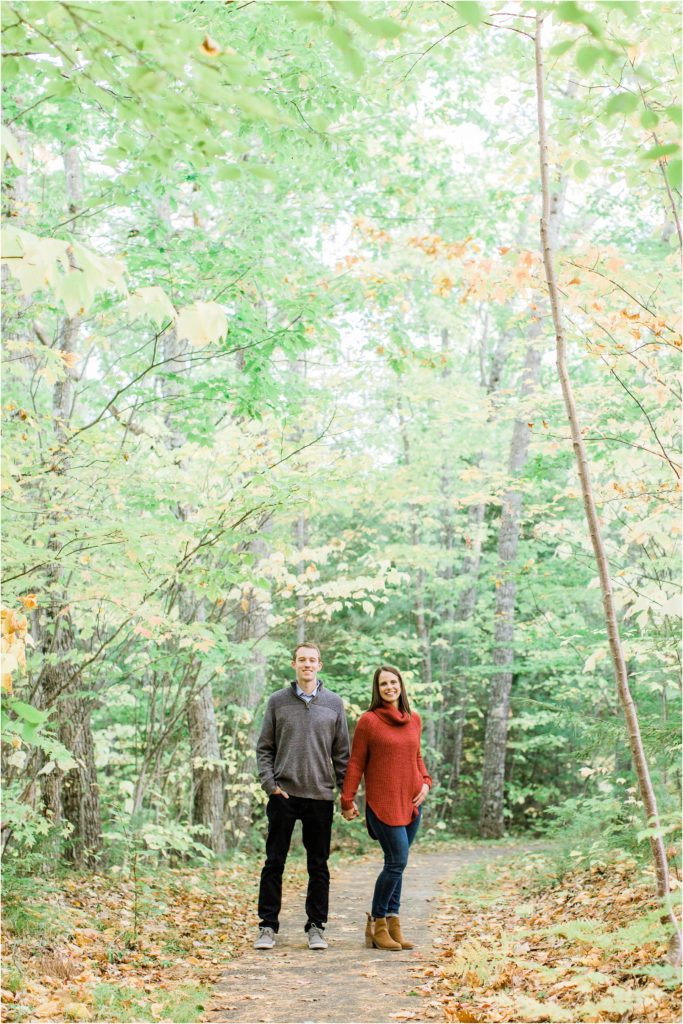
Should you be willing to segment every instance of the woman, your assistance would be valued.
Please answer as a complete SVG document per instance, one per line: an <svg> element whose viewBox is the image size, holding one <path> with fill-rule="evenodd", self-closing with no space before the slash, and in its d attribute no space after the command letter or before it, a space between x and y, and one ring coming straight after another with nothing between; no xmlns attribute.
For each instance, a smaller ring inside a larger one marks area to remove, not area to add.
<svg viewBox="0 0 683 1024"><path fill-rule="evenodd" d="M365 775L366 821L370 835L379 841L384 853L384 867L376 881L371 913L368 917L365 936L367 946L387 950L411 949L414 945L402 935L399 914L403 872L407 864L409 850L419 827L421 807L432 784L420 753L421 720L417 713L411 712L401 674L395 667L383 665L374 672L371 705L357 723L341 797L342 814L348 821L359 815L354 801L361 778Z"/></svg>

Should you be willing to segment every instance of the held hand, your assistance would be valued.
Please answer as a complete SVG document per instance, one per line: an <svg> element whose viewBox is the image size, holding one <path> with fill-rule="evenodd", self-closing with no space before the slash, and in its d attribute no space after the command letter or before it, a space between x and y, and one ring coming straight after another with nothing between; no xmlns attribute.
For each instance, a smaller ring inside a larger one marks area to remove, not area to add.
<svg viewBox="0 0 683 1024"><path fill-rule="evenodd" d="M352 808L346 809L342 809L342 815L346 821L350 821L359 816L359 812L354 802Z"/></svg>
<svg viewBox="0 0 683 1024"><path fill-rule="evenodd" d="M429 791L429 787L425 782L421 788L420 792L417 796L413 798L413 802L416 807L420 807L424 802Z"/></svg>
<svg viewBox="0 0 683 1024"><path fill-rule="evenodd" d="M272 795L277 796L281 796L285 798L285 799L289 799L289 795L283 790L278 786L273 790Z"/></svg>

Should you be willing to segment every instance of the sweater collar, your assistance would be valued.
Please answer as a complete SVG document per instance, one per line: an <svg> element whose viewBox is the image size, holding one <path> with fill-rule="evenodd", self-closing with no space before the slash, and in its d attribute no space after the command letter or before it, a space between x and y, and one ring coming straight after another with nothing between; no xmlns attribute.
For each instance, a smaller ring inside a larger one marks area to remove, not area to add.
<svg viewBox="0 0 683 1024"><path fill-rule="evenodd" d="M410 720L410 715L407 714L390 705L386 705L373 709L375 714L383 721L394 726L402 726L407 724Z"/></svg>
<svg viewBox="0 0 683 1024"><path fill-rule="evenodd" d="M318 699L323 688L323 681L318 677L316 681L316 687L309 699ZM293 694L297 699L305 700L305 697L299 695L300 688L296 679L295 679L290 682L290 686Z"/></svg>

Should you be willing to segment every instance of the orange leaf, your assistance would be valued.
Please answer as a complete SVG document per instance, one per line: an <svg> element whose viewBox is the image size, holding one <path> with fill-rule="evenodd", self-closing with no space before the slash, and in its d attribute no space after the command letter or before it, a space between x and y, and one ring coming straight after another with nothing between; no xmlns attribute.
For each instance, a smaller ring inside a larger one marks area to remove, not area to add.
<svg viewBox="0 0 683 1024"><path fill-rule="evenodd" d="M213 39L210 36L206 35L200 47L201 51L206 55L211 57L215 57L219 55L221 51L219 44Z"/></svg>

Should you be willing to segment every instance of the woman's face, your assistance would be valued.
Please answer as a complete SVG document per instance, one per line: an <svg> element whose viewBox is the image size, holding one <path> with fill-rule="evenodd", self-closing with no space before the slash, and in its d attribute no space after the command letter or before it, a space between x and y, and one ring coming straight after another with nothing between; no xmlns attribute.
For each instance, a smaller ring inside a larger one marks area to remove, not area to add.
<svg viewBox="0 0 683 1024"><path fill-rule="evenodd" d="M384 670L379 674L378 686L381 699L386 703L397 706L401 691L401 686L398 677L393 673Z"/></svg>

